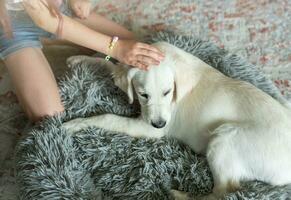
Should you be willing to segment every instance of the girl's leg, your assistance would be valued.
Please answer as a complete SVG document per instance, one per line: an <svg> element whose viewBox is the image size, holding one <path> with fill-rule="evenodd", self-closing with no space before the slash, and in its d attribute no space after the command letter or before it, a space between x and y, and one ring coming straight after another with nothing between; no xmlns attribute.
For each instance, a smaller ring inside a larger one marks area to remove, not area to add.
<svg viewBox="0 0 291 200"><path fill-rule="evenodd" d="M56 81L52 71L49 65L40 48L24 48L8 56L4 61L9 73L15 88L18 99L31 121L35 122L39 120L45 116L51 116L64 110L60 97Z"/></svg>

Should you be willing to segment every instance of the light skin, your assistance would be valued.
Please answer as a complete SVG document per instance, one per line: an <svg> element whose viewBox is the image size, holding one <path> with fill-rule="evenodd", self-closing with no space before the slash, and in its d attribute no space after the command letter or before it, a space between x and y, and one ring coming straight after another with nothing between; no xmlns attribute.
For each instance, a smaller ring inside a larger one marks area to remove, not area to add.
<svg viewBox="0 0 291 200"><path fill-rule="evenodd" d="M97 51L106 54L108 54L123 63L145 69L150 65L158 65L161 60L163 60L163 54L156 48L150 45L138 42L134 40L119 40L113 51L108 51L108 47L112 39L112 37L100 32L95 31L75 20L64 15L63 16L63 21L62 38L74 43ZM55 17L53 17L47 8L46 1L44 0L24 0L24 5L27 12L38 26L47 31L52 33L56 33L59 25L59 20ZM86 2L82 0L78 0L83 3ZM76 2L77 0L73 0Z"/></svg>
<svg viewBox="0 0 291 200"><path fill-rule="evenodd" d="M69 0L72 9L77 17L73 19L63 15L63 20L62 39L87 48L109 55L123 63L143 69L148 69L149 65L158 65L163 59L163 54L155 48L149 45L135 41L133 34L121 26L93 12L87 12L92 9L90 2L86 0ZM4 61L6 65L15 87L16 93L21 104L31 121L35 122L40 120L45 116L50 116L65 111L62 105L55 78L49 65L41 49L37 48L24 48L6 57ZM56 17L53 17L47 8L45 0L24 0L23 4L27 12L32 18L36 25L45 30L52 33L56 33L59 21ZM108 51L108 47L112 39L112 35L121 37L113 51Z"/></svg>

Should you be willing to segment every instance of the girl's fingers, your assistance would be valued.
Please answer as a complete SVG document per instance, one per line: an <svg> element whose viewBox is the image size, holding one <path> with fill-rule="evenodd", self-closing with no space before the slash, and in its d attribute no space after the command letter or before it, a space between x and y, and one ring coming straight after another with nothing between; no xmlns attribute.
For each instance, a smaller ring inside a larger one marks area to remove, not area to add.
<svg viewBox="0 0 291 200"><path fill-rule="evenodd" d="M42 5L41 6L49 7L48 6L48 2L45 0L39 0L39 1Z"/></svg>
<svg viewBox="0 0 291 200"><path fill-rule="evenodd" d="M81 9L82 9L83 19L86 19L89 15L90 10L90 6L88 4L84 4L86 5L83 5Z"/></svg>
<svg viewBox="0 0 291 200"><path fill-rule="evenodd" d="M81 15L80 17L83 19L86 19L88 17L87 12L88 11L84 8L82 8Z"/></svg>
<svg viewBox="0 0 291 200"><path fill-rule="evenodd" d="M81 17L82 19L86 19L87 17L87 7L83 5L81 7L80 5Z"/></svg>
<svg viewBox="0 0 291 200"><path fill-rule="evenodd" d="M77 5L71 5L71 8L76 16L79 17L80 17L81 13L80 7Z"/></svg>
<svg viewBox="0 0 291 200"><path fill-rule="evenodd" d="M23 0L23 5L28 8L37 9L38 7L38 5L39 1L37 0Z"/></svg>
<svg viewBox="0 0 291 200"><path fill-rule="evenodd" d="M44 0L23 0L23 4L25 8L26 7L28 8L38 10L36 11L46 10L48 9L48 5L46 1Z"/></svg>
<svg viewBox="0 0 291 200"><path fill-rule="evenodd" d="M137 54L140 55L141 55L153 58L154 59L157 61L161 61L165 58L158 53L147 49L138 49Z"/></svg>
<svg viewBox="0 0 291 200"><path fill-rule="evenodd" d="M74 9L75 14L80 18L82 19L86 19L89 16L90 12L90 5L79 4L79 5L74 6L73 11Z"/></svg>
<svg viewBox="0 0 291 200"><path fill-rule="evenodd" d="M137 45L139 48L149 50L156 53L162 57L164 57L164 55L160 50L153 46L145 43L138 43Z"/></svg>
<svg viewBox="0 0 291 200"><path fill-rule="evenodd" d="M129 64L140 69L144 70L148 70L148 66L138 61L133 61L135 62L132 62Z"/></svg>
<svg viewBox="0 0 291 200"><path fill-rule="evenodd" d="M142 55L138 55L134 57L136 58L135 59L139 62L149 65L158 65L161 63L157 60L152 58L152 57Z"/></svg>
<svg viewBox="0 0 291 200"><path fill-rule="evenodd" d="M76 13L78 16L78 17L82 18L83 16L82 15L82 11L81 7L77 6L79 7L76 7Z"/></svg>
<svg viewBox="0 0 291 200"><path fill-rule="evenodd" d="M91 10L91 5L88 5L85 13L86 13L85 16L85 18L88 18L90 14Z"/></svg>
<svg viewBox="0 0 291 200"><path fill-rule="evenodd" d="M43 2L43 6L44 5L49 9L50 13L54 16L58 16L58 11L56 9L58 8L54 7L56 6L51 3L48 5L48 2L45 0L40 0Z"/></svg>

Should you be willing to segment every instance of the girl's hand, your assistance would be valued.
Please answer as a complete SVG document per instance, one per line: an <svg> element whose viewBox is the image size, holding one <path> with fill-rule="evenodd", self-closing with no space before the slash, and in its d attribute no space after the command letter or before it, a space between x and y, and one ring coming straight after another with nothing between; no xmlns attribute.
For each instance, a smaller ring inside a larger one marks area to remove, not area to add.
<svg viewBox="0 0 291 200"><path fill-rule="evenodd" d="M118 60L119 62L139 68L144 70L148 70L149 66L152 65L159 65L160 63L164 58L164 56L162 52L153 46L133 40L118 40L115 47L112 52L113 54L112 56Z"/></svg>
<svg viewBox="0 0 291 200"><path fill-rule="evenodd" d="M69 4L71 8L74 12L75 15L81 19L86 19L90 15L91 9L91 1L89 0L69 0Z"/></svg>
<svg viewBox="0 0 291 200"><path fill-rule="evenodd" d="M49 26L52 20L48 20L55 17L52 16L52 13L49 11L47 2L44 0L23 0L23 5L26 11L30 16L36 25L37 25L42 28L45 26Z"/></svg>

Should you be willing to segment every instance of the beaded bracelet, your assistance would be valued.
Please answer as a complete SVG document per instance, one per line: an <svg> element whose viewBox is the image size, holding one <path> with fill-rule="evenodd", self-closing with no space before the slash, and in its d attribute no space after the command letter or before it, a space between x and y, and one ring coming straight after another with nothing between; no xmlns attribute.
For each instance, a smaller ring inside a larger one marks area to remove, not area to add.
<svg viewBox="0 0 291 200"><path fill-rule="evenodd" d="M119 38L116 36L115 35L112 39L108 48L109 48L109 51L112 51L116 44ZM111 57L110 55L107 55L105 58L106 61L109 61Z"/></svg>

